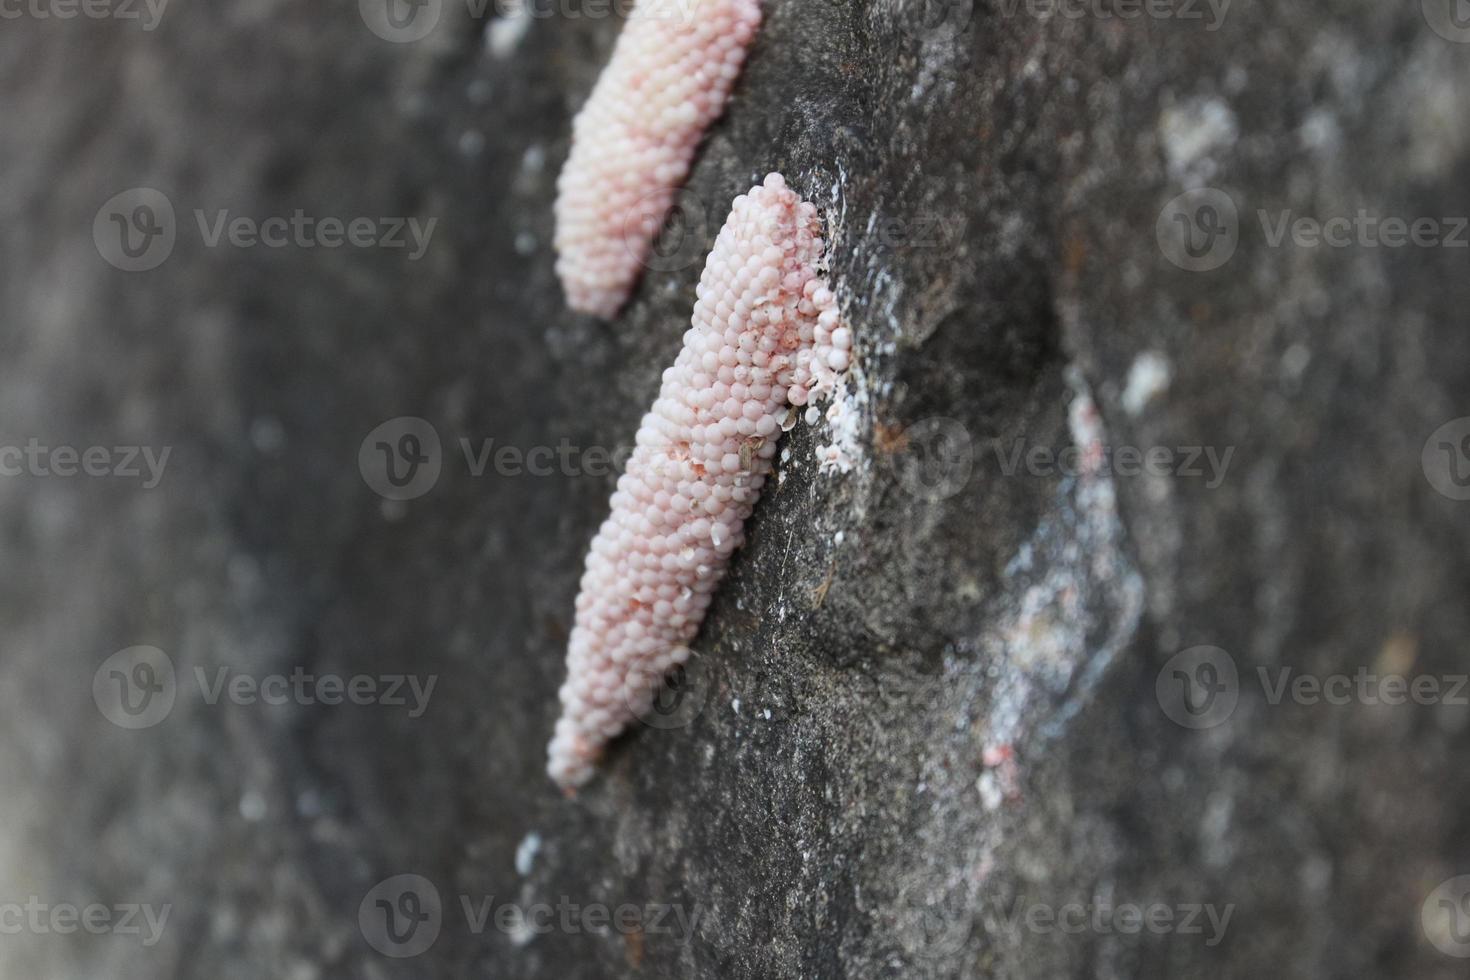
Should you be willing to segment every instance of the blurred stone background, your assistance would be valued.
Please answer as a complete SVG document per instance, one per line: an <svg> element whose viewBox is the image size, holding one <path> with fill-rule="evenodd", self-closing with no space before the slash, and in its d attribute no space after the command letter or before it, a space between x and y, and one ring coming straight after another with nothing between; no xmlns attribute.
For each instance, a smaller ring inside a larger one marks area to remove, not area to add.
<svg viewBox="0 0 1470 980"><path fill-rule="evenodd" d="M529 7L448 0L27 0L0 9L0 615L0 974L7 978L870 977L1458 977L1470 952L1466 655L1470 577L1470 235L1470 13L1461 2L766 0L766 26L633 303L614 324L568 315L552 273L551 203L570 128L622 24L599 0L538 0ZM773 169L825 211L834 281L861 355L838 424L798 425L697 644L696 665L579 796L565 800L542 773L580 565L615 479L606 458L628 441L681 342L702 257L733 197ZM249 233L300 213L314 228L275 248ZM397 448L426 460L401 491L386 478ZM331 246L322 219L363 220L360 243ZM850 470L819 473L814 448L838 438Z"/></svg>

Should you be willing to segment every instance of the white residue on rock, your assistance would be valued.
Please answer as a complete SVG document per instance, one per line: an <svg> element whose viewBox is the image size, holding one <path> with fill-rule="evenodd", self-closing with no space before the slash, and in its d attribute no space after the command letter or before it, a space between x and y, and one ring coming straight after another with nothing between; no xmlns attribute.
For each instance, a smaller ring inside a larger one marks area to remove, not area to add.
<svg viewBox="0 0 1470 980"><path fill-rule="evenodd" d="M486 29L485 38L487 49L494 58L506 58L519 46L530 26L532 19L532 12L529 4L522 2L506 3L503 15L492 19Z"/></svg>
<svg viewBox="0 0 1470 980"><path fill-rule="evenodd" d="M535 858L539 852L542 842L540 835L534 831L527 834L522 840L517 848L514 861L517 873L524 877L530 874Z"/></svg>
<svg viewBox="0 0 1470 980"><path fill-rule="evenodd" d="M1130 416L1137 416L1155 398L1166 390L1171 380L1171 368L1168 359L1158 352L1150 351L1139 354L1130 368L1125 389L1121 397L1123 407Z"/></svg>
<svg viewBox="0 0 1470 980"><path fill-rule="evenodd" d="M1200 186L1214 176L1219 167L1211 154L1231 148L1236 141L1238 126L1235 115L1228 105L1217 96L1191 99L1165 109L1161 115L1158 128L1171 177L1188 187Z"/></svg>

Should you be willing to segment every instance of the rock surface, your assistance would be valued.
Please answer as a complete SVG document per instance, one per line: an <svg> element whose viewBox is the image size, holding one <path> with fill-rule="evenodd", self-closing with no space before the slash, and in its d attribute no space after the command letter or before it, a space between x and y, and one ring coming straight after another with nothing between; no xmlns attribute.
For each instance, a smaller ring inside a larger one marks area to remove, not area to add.
<svg viewBox="0 0 1470 980"><path fill-rule="evenodd" d="M568 315L551 272L551 200L569 129L620 24L595 0L502 4L308 2L174 3L62 19L53 0L0 27L1 446L40 451L0 454L5 642L0 673L0 974L17 977L418 978L441 977L1460 977L1470 924L1456 877L1470 872L1464 637L1470 632L1470 502L1460 499L1470 407L1470 278L1456 215L1470 214L1470 48L1447 3L1192 4L767 0L767 20L724 120L712 130L657 259L616 323ZM612 466L678 349L702 259L733 195L773 168L827 212L834 288L855 330L859 366L838 420L794 428L679 688L574 800L560 796L542 771L582 553L606 510ZM249 239L296 215L370 220L356 246L300 221L280 248ZM1434 703L1385 704L1385 675L1435 679ZM1400 244L1371 218L1431 219L1442 245ZM106 476L68 476L64 447L107 447ZM107 935L66 931L66 907L108 906ZM1328 245L1291 222L1341 216L1358 226ZM157 935L120 928L127 904L169 913ZM169 452L157 483L118 446ZM846 446L849 471L818 473L815 445ZM322 704L355 676L364 704Z"/></svg>

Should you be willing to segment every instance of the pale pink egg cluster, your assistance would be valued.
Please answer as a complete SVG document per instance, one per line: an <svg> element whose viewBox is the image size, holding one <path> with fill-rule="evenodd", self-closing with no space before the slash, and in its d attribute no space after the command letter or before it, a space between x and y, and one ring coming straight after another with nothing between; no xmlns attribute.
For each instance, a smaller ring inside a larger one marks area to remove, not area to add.
<svg viewBox="0 0 1470 980"><path fill-rule="evenodd" d="M611 319L630 295L653 241L687 173L704 130L720 116L761 20L760 0L639 0L621 33L609 63L574 122L570 154L558 181L555 220L556 269L571 309Z"/></svg>
<svg viewBox="0 0 1470 980"><path fill-rule="evenodd" d="M850 339L825 280L817 273L823 247L816 207L801 201L776 173L737 199L702 272L691 324L675 364L664 372L658 398L640 423L634 451L611 499L611 512L592 542L581 583L567 657L568 677L559 694L564 709L549 748L548 772L566 789L586 782L606 743L647 712L666 673L687 660L692 642L769 473L779 436L795 422L796 409L848 367Z"/></svg>

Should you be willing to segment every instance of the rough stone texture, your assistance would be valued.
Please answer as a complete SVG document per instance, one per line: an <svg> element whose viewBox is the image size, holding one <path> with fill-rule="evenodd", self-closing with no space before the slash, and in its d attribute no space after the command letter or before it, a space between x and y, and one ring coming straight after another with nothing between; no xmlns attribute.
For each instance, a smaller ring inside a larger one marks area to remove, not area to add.
<svg viewBox="0 0 1470 980"><path fill-rule="evenodd" d="M161 941L33 931L0 935L5 977L1009 977L1461 976L1465 965L1430 943L1453 933L1430 892L1470 868L1466 707L1271 704L1256 672L1452 674L1464 670L1470 505L1436 493L1419 462L1431 432L1470 411L1470 275L1457 248L1272 247L1256 211L1442 218L1470 213L1470 48L1433 32L1417 3L1231 4L1222 20L1039 16L1025 0L961 3L945 25L914 0L772 0L742 81L694 168L685 213L624 315L611 326L564 313L552 272L550 203L570 124L617 32L617 17L482 18L447 0L426 38L395 44L367 28L355 2L171 4L153 32L119 20L8 18L0 31L1 444L172 446L163 482L25 475L0 478L5 638L0 672L0 902L170 904ZM857 463L847 475L818 475L812 447L832 433L798 425L703 631L675 724L625 737L593 784L567 801L541 770L583 550L604 514L613 475L472 473L459 445L614 447L628 440L680 344L703 254L734 194L773 168L829 213L833 283L858 338ZM438 218L429 249L207 247L193 214L291 215ZM264 675L437 675L429 708L209 703L194 671ZM1224 479L1003 470L1014 447L1086 448L1098 434L1108 446L1234 448ZM1005 929L1011 910L1092 902L1234 907L1222 940L1203 934ZM158 269L123 273L101 259L91 229L102 202L140 184L164 192L177 210L177 244ZM175 707L157 726L130 732L110 723L93 699L93 673L114 652L142 643L165 650L177 671ZM1190 273L1167 260L1155 227L1167 202L1197 186L1226 191L1239 208L1238 249L1222 268ZM441 476L423 496L391 503L372 490L357 457L368 433L399 415L426 418L442 440ZM359 925L359 906L379 881L410 872L434 883L444 911L435 943L413 959L382 956ZM1155 691L1174 654L1202 644L1224 648L1239 670L1239 705L1221 725L1193 731L1171 721ZM466 921L483 904L678 905L635 931L560 926L543 935ZM1148 365L1165 362L1170 382L1149 398Z"/></svg>

